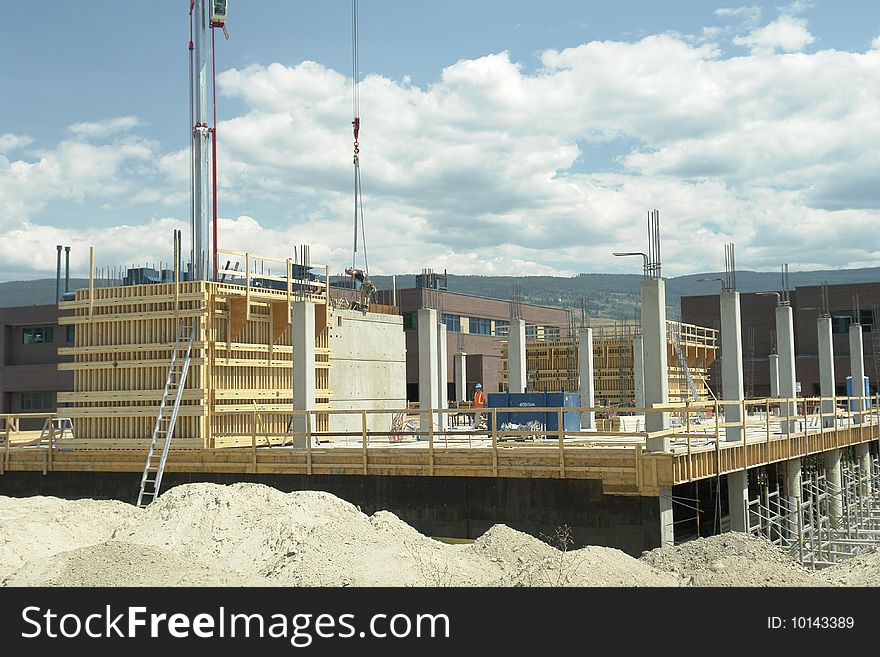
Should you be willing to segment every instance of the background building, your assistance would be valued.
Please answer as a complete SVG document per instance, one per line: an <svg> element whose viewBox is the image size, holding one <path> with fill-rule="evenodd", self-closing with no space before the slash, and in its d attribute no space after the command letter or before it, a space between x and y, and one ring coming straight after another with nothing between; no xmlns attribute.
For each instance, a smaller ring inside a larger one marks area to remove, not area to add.
<svg viewBox="0 0 880 657"><path fill-rule="evenodd" d="M57 352L58 346L72 346L75 327L58 325L58 319L61 314L56 304L47 305L0 308L0 413L53 412L57 410L57 396L59 392L67 392L73 389L73 372L58 370L59 358Z"/></svg>
<svg viewBox="0 0 880 657"><path fill-rule="evenodd" d="M832 332L835 361L835 382L837 394L846 395L846 378L850 372L848 330L857 315L863 327L865 372L869 378L872 391L877 392L877 383L880 378L880 333L874 330L875 318L880 317L880 282L828 286L828 308L832 318ZM744 384L746 397L758 398L770 395L768 356L775 351L775 308L778 299L773 292L765 294L755 293L741 293ZM801 394L811 396L819 394L818 337L816 320L822 311L822 285L798 287L789 293L794 319L796 370L797 381L801 384ZM682 320L686 322L720 329L719 295L682 296L681 303ZM719 351L719 358L710 369L710 383L716 395L722 398L720 367L724 354Z"/></svg>
<svg viewBox="0 0 880 657"><path fill-rule="evenodd" d="M427 274L417 277L417 287L396 291L396 303L403 318L407 352L406 365L407 397L409 401L418 401L419 357L416 312L423 308L436 308L440 319L447 328L447 365L448 399L458 401L455 392L454 355L466 352L466 377L468 398L472 397L475 383L480 382L486 392L502 391L502 346L507 338L511 313L510 301L445 291L445 276L437 274ZM520 314L527 324L527 338L532 339L537 335L548 335L559 332L570 324L570 313L565 309L519 303ZM392 305L393 292L385 290L378 293L378 303Z"/></svg>

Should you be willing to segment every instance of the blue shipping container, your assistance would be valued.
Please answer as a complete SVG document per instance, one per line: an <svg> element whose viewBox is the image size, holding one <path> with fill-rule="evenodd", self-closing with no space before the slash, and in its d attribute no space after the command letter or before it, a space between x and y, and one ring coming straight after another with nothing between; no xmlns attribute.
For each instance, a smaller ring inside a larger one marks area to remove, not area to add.
<svg viewBox="0 0 880 657"><path fill-rule="evenodd" d="M580 393L560 392L553 393L546 393L546 407L551 408L557 407L562 408L580 408ZM580 413L576 411L563 411L563 431L578 431L581 429L580 420ZM546 426L547 432L555 432L558 428L558 415L553 412L547 412Z"/></svg>
<svg viewBox="0 0 880 657"><path fill-rule="evenodd" d="M509 405L509 393L487 393L487 408L507 408ZM508 422L509 413L505 412L500 412L496 414L499 427ZM487 425L489 430L493 430L493 415L489 412Z"/></svg>

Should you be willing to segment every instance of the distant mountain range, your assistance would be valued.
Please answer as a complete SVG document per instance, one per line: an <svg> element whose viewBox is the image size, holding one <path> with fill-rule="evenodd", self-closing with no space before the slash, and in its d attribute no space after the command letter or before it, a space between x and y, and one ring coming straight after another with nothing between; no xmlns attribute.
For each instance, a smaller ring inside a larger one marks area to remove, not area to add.
<svg viewBox="0 0 880 657"><path fill-rule="evenodd" d="M570 277L536 276L476 276L448 275L448 287L450 291L509 300L514 283L521 286L522 302L580 310L582 296L588 299L589 311L592 316L619 319L633 319L638 309L640 276L631 274L595 274L591 273ZM39 279L28 281L15 281L0 283L0 307L49 304L54 300L56 279ZM667 304L670 317L678 317L680 313L680 297L687 296L718 293L720 282L700 282L700 278L722 278L722 273L712 272L667 278ZM831 284L870 282L880 281L880 267L856 269L790 272L790 286L820 285L824 280ZM742 292L779 290L781 282L779 272L738 271L737 276L737 288ZM398 289L414 287L416 274L397 275ZM379 289L391 289L391 276L376 276L372 278ZM70 279L70 290L88 286L88 279Z"/></svg>

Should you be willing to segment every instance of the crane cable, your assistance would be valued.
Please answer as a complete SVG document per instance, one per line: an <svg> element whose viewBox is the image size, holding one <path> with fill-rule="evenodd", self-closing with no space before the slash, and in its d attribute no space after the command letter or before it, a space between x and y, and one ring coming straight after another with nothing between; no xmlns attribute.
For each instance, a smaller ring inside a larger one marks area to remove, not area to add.
<svg viewBox="0 0 880 657"><path fill-rule="evenodd" d="M359 152L360 113L359 106L359 49L358 26L358 0L352 0L352 59L353 79L352 90L353 120L351 124L353 128L354 146L353 160L354 170L354 222L353 245L352 268L355 268L358 248L358 225L360 222L360 228L364 261L364 273L369 274L365 234L361 175L360 171Z"/></svg>

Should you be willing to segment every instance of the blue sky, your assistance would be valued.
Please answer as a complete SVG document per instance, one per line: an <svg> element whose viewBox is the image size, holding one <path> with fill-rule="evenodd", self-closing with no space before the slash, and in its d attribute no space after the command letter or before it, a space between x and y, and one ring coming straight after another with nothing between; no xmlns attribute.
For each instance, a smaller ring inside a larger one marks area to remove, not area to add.
<svg viewBox="0 0 880 657"><path fill-rule="evenodd" d="M445 268L462 273L535 273L622 270L609 254L619 246L641 247L645 210L661 207L671 274L721 268L721 242L736 240L742 266L759 269L787 260L794 268L874 265L879 246L852 233L877 221L876 164L879 11L875 2L756 3L744 6L706 2L419 2L360 0L364 183L372 268L383 273ZM90 242L105 265L163 259L172 228L187 226L186 169L180 166L187 147L187 2L7 3L0 29L0 231L0 280L52 274L55 243L74 243L74 266L82 270ZM313 252L338 268L345 266L351 210L348 81L352 71L349 0L230 2L229 41L218 41L220 143L222 246L268 252L280 245L310 241ZM807 234L779 242L794 217ZM837 234L842 221L852 228L828 242L810 235L825 230Z"/></svg>

